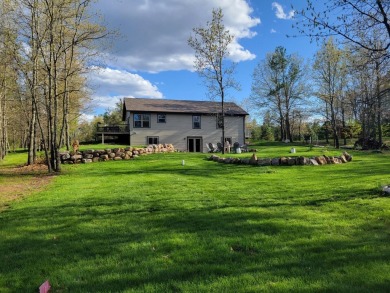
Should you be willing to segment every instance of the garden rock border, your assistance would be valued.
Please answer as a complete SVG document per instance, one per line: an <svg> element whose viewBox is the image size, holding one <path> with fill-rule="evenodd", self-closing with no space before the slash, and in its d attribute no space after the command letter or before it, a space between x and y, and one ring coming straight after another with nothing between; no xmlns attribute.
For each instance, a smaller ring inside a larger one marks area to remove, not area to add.
<svg viewBox="0 0 390 293"><path fill-rule="evenodd" d="M141 155L156 153L171 153L175 151L174 145L170 144L161 144L157 145L150 145L144 148L137 148L133 147L121 148L108 149L100 150L89 150L72 152L66 151L60 153L61 164L68 164L87 163L107 161L112 160L117 161L126 160L130 160L135 158Z"/></svg>
<svg viewBox="0 0 390 293"><path fill-rule="evenodd" d="M352 161L352 156L346 152L344 152L339 156L327 156L325 155L308 158L303 156L295 157L288 157L266 158L257 158L255 153L249 158L231 158L233 157L223 158L216 155L211 155L207 160L211 161L228 164L239 164L259 166L283 166L306 165L316 165L314 166L329 164L341 164L346 163Z"/></svg>

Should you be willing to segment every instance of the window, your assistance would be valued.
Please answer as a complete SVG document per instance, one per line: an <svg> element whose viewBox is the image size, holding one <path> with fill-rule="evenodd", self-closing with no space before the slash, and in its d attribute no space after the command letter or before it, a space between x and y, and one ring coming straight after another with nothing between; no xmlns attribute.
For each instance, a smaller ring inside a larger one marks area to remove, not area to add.
<svg viewBox="0 0 390 293"><path fill-rule="evenodd" d="M134 114L134 128L150 128L150 114Z"/></svg>
<svg viewBox="0 0 390 293"><path fill-rule="evenodd" d="M157 123L166 123L166 114L157 114Z"/></svg>
<svg viewBox="0 0 390 293"><path fill-rule="evenodd" d="M157 136L148 136L147 139L147 143L148 145L159 144L159 137Z"/></svg>
<svg viewBox="0 0 390 293"><path fill-rule="evenodd" d="M192 118L193 129L201 129L201 116L199 115L193 115Z"/></svg>
<svg viewBox="0 0 390 293"><path fill-rule="evenodd" d="M224 120L222 114L217 114L216 119L217 124L217 128L223 128Z"/></svg>

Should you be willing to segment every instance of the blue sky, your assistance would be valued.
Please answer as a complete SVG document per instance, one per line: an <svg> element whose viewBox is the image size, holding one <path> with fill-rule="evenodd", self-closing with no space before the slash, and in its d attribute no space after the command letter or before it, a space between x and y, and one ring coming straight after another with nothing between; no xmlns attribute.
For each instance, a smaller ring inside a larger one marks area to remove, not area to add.
<svg viewBox="0 0 390 293"><path fill-rule="evenodd" d="M294 12L291 8L292 3L299 10L305 1L235 0L100 0L94 8L100 11L109 30L116 30L120 36L113 40L111 52L105 52L104 66L97 67L88 76L92 91L92 106L85 112L87 117L102 113L114 105L120 99L124 97L190 100L207 100L206 88L193 68L193 50L187 45L187 41L194 27L204 26L211 17L212 8L221 7L224 13L224 24L236 38L232 46L231 57L238 64L235 78L241 85L241 91L230 91L228 99L240 105L250 94L253 69L268 53L274 51L277 46L284 46L288 53L296 53L308 60L312 58L318 47L306 37L290 38L286 36L298 33L292 28Z"/></svg>

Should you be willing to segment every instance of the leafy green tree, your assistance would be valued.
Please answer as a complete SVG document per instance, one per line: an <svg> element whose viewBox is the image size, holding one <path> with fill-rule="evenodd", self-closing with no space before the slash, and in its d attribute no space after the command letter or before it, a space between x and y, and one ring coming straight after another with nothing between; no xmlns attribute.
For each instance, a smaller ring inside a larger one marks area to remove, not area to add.
<svg viewBox="0 0 390 293"><path fill-rule="evenodd" d="M222 124L221 122L223 151L224 153L225 135L225 110L224 106L227 90L232 88L239 89L239 84L234 80L235 64L227 60L229 53L229 46L232 42L234 37L225 27L223 23L223 17L222 8L212 10L212 21L207 23L205 27L194 28L193 31L195 35L190 37L188 41L189 46L193 48L195 52L195 60L194 67L207 86L209 95L213 99L218 97L221 102L221 108Z"/></svg>
<svg viewBox="0 0 390 293"><path fill-rule="evenodd" d="M98 123L104 123L103 121L103 117L104 116L100 115L99 116L95 116L92 120L93 121L86 121L84 120L79 122L77 131L75 132L74 137L76 139L80 141L81 142L89 142L94 141L96 137L97 127Z"/></svg>
<svg viewBox="0 0 390 293"><path fill-rule="evenodd" d="M315 60L313 65L314 73L314 78L317 86L316 91L316 95L325 105L324 109L326 118L330 121L334 141L334 145L336 148L340 148L338 125L342 113L346 89L347 69L345 60L346 56L345 52L339 49L334 42L332 38L331 38L324 42L321 48L316 54Z"/></svg>
<svg viewBox="0 0 390 293"><path fill-rule="evenodd" d="M289 55L284 47L277 47L273 53L267 54L266 59L259 62L254 71L252 85L251 98L255 105L261 109L266 109L278 114L278 119L280 130L280 140L286 140L293 141L291 125L291 113L302 105L307 94L308 88L305 77L305 67L301 58L296 55Z"/></svg>
<svg viewBox="0 0 390 293"><path fill-rule="evenodd" d="M28 145L29 149L28 164L34 163L37 144L37 132L39 131L43 144L49 172L61 170L60 155L59 150L65 144L69 148L71 125L80 109L85 86L85 80L81 75L85 73L87 60L97 54L95 42L106 36L105 28L94 22L89 12L90 0L17 0L19 7L18 23L20 34L29 45L20 59L18 69L27 88L26 93L27 99L31 107L29 124L30 128L29 133L30 141Z"/></svg>
<svg viewBox="0 0 390 293"><path fill-rule="evenodd" d="M275 140L274 133L274 129L273 127L269 125L264 125L264 123L261 127L261 133L260 138L267 141L273 141Z"/></svg>
<svg viewBox="0 0 390 293"><path fill-rule="evenodd" d="M115 105L115 107L111 110L107 110L103 115L103 120L104 124L109 125L117 125L123 123L122 118L123 105L121 101L118 101Z"/></svg>

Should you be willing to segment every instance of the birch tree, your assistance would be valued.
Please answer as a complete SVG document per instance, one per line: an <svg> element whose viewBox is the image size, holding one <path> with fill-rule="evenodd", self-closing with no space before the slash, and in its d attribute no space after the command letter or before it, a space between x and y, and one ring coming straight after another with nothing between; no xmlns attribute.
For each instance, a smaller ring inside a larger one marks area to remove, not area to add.
<svg viewBox="0 0 390 293"><path fill-rule="evenodd" d="M49 171L61 171L59 150L65 143L69 148L69 119L70 109L78 106L80 94L85 86L85 81L82 77L87 59L97 53L93 43L106 35L104 28L91 22L87 9L91 1L85 0L19 0L21 7L21 19L23 19L24 37L28 40L30 47L25 53L24 70L24 75L30 91L31 108L30 135L29 151L32 163L34 159L34 153L36 149L36 131L38 126L41 139L44 148Z"/></svg>
<svg viewBox="0 0 390 293"><path fill-rule="evenodd" d="M8 136L8 123L13 101L15 97L15 92L17 92L17 76L15 66L14 57L16 46L16 30L14 22L14 12L15 8L13 2L8 0L4 0L0 2L0 160L2 160L7 153L9 147Z"/></svg>

